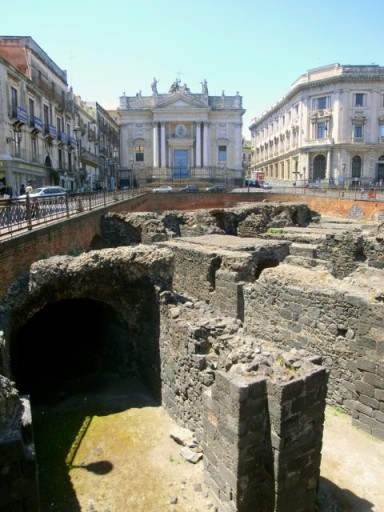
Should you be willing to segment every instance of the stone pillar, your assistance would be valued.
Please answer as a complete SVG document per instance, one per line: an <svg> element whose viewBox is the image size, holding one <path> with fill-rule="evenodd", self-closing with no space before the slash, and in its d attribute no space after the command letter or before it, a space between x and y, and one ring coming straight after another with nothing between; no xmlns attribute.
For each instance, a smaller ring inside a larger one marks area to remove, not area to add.
<svg viewBox="0 0 384 512"><path fill-rule="evenodd" d="M262 512L274 509L269 506L273 503L274 487L272 450L268 424L269 424L266 379L258 377L250 378L222 372L217 372L214 386L206 394L204 417L204 441L203 446L205 474L206 482L221 511L230 512Z"/></svg>
<svg viewBox="0 0 384 512"><path fill-rule="evenodd" d="M201 167L201 123L199 122L197 123L196 124L196 156L195 160L196 164L196 167Z"/></svg>
<svg viewBox="0 0 384 512"><path fill-rule="evenodd" d="M324 368L318 367L310 374L296 378L288 382L280 382L270 379L267 384L271 434L274 464L275 482L275 512L314 512L320 469L325 403L327 392L328 370Z"/></svg>
<svg viewBox="0 0 384 512"><path fill-rule="evenodd" d="M158 123L156 122L154 123L153 124L153 166L155 167L159 167L159 142L158 127Z"/></svg>
<svg viewBox="0 0 384 512"><path fill-rule="evenodd" d="M290 353L276 355L273 363L270 357L264 369L262 359L254 366L255 371L239 374L235 372L216 372L215 382L205 394L203 443L205 479L220 512L314 512L320 468L325 402L327 392L328 370L306 360L300 361L301 369L290 366Z"/></svg>
<svg viewBox="0 0 384 512"><path fill-rule="evenodd" d="M165 127L165 123L162 122L161 125L161 155L160 157L161 167L165 168L167 166L166 163L166 146Z"/></svg>
<svg viewBox="0 0 384 512"><path fill-rule="evenodd" d="M208 158L208 139L209 141L208 135L208 131L209 131L207 122L204 122L203 125L203 167L207 167L209 165Z"/></svg>

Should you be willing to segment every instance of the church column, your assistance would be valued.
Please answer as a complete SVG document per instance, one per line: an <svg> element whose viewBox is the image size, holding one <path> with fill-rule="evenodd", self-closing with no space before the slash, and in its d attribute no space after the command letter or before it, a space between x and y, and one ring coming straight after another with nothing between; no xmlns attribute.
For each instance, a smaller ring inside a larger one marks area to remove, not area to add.
<svg viewBox="0 0 384 512"><path fill-rule="evenodd" d="M189 155L190 153L190 160L189 165L190 169L193 169L195 166L195 155L193 150L193 146L190 146Z"/></svg>
<svg viewBox="0 0 384 512"><path fill-rule="evenodd" d="M196 156L195 160L196 164L196 167L201 167L201 123L197 121L196 126Z"/></svg>
<svg viewBox="0 0 384 512"><path fill-rule="evenodd" d="M159 145L158 128L158 124L156 121L153 125L153 164L154 168L160 167L159 166Z"/></svg>
<svg viewBox="0 0 384 512"><path fill-rule="evenodd" d="M207 167L208 165L208 124L209 123L205 122L203 124L203 167Z"/></svg>
<svg viewBox="0 0 384 512"><path fill-rule="evenodd" d="M326 166L326 179L328 180L328 184L331 177L331 154L330 150L327 151Z"/></svg>
<svg viewBox="0 0 384 512"><path fill-rule="evenodd" d="M232 155L232 161L228 162L231 168L235 168L236 166L236 162L241 162L242 160L242 123L235 123L234 129L235 133L235 140L234 155Z"/></svg>
<svg viewBox="0 0 384 512"><path fill-rule="evenodd" d="M161 167L164 168L166 167L166 147L165 128L165 124L163 121L161 124L161 154L160 159L161 163Z"/></svg>

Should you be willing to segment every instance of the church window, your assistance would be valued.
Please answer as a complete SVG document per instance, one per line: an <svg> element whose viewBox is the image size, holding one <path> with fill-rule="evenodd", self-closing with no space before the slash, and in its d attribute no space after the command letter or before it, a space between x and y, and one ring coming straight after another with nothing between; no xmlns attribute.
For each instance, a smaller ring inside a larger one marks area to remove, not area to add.
<svg viewBox="0 0 384 512"><path fill-rule="evenodd" d="M227 147L225 146L218 146L218 161L221 162L226 162L227 160Z"/></svg>
<svg viewBox="0 0 384 512"><path fill-rule="evenodd" d="M144 147L139 145L137 146L135 146L135 161L138 162L143 162L144 160Z"/></svg>

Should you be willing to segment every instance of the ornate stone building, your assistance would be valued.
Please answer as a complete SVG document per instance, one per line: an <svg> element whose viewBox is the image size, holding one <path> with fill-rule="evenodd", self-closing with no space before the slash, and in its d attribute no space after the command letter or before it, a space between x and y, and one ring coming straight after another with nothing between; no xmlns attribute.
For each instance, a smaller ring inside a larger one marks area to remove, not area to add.
<svg viewBox="0 0 384 512"><path fill-rule="evenodd" d="M59 67L30 36L0 36L0 197L3 190L8 196L11 190L14 196L19 194L21 184L31 183L34 187L57 184L71 191L87 191L101 188L113 189L119 186L119 125L100 104L82 101L67 85L67 72Z"/></svg>
<svg viewBox="0 0 384 512"><path fill-rule="evenodd" d="M131 98L124 94L120 99L118 111L121 134L121 170L133 170L138 181L149 181L153 179L180 180L185 178L200 179L213 179L224 176L235 181L242 179L242 116L245 112L242 107L242 98L238 93L234 96L226 96L223 90L221 96L209 96L206 79L201 84L202 88L200 93L192 93L186 84L182 85L179 79L175 80L167 93L159 93L157 89L158 80L154 79L151 86L153 93L149 96L143 96L141 91Z"/></svg>
<svg viewBox="0 0 384 512"><path fill-rule="evenodd" d="M310 182L323 182L347 187L354 186L365 186L373 183L382 184L384 179L384 68L377 65L347 65L334 64L310 70L296 80L288 92L264 113L253 119L251 126L252 156L251 168L253 172L264 171L267 179L286 181L291 180L301 185Z"/></svg>

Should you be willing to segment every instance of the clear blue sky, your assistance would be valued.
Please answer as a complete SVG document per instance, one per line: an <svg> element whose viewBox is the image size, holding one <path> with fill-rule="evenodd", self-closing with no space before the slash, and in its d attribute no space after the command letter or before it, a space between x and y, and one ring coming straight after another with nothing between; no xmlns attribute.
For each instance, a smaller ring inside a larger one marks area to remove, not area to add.
<svg viewBox="0 0 384 512"><path fill-rule="evenodd" d="M223 89L227 95L234 95L238 91L243 97L243 106L247 111L243 118L243 133L248 138L251 119L260 114L285 93L295 80L309 69L338 62L342 64L384 64L384 42L383 34L384 0L325 0L321 2L309 0L79 0L50 1L46 0L0 0L0 35L31 36L59 67L68 71L68 82L84 100L97 101L105 108L116 108L123 93L134 96L140 89L143 95L150 95L153 76L158 79L158 93L166 93L177 76L189 87L192 93L201 91L200 81L206 78L210 95L220 95Z"/></svg>

